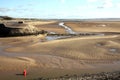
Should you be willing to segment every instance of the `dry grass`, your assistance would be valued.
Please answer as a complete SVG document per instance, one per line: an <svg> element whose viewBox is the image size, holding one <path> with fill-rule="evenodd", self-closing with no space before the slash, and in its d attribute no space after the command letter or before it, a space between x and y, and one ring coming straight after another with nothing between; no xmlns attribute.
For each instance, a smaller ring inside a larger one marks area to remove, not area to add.
<svg viewBox="0 0 120 80"><path fill-rule="evenodd" d="M9 22L2 22L5 23L6 26L14 28L25 28L30 26L34 26L35 27L39 30L44 30L49 32L62 33L66 33L64 29L65 28L63 28L59 26L58 27L58 22L56 21L26 21L22 24L18 24L18 21L13 21Z"/></svg>

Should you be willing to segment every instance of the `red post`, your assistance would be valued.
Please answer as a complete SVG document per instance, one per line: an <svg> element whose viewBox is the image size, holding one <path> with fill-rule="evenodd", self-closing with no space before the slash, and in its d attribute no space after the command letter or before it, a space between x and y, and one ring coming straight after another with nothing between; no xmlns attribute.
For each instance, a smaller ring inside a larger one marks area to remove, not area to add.
<svg viewBox="0 0 120 80"><path fill-rule="evenodd" d="M27 74L27 73L26 69L24 69L23 74L25 78Z"/></svg>

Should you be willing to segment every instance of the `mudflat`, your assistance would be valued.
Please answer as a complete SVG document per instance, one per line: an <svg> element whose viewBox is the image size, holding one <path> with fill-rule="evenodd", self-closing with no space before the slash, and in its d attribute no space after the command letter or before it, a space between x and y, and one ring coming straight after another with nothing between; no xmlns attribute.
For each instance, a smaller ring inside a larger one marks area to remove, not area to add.
<svg viewBox="0 0 120 80"><path fill-rule="evenodd" d="M90 22L84 21L86 22L76 21L67 21L63 23L70 28L75 32L80 33L89 33L93 32L106 33L104 32L115 33L113 34L95 35L77 36L63 39L51 40L52 41L46 40L47 35L46 34L32 35L28 36L10 37L1 37L0 40L0 79L7 80L9 79L9 77L13 80L21 79L24 80L28 79L29 80L38 78L42 77L46 78L50 78L59 77L65 75L77 75L85 73L90 73L107 72L120 71L120 35L118 34L120 30L120 22L107 22L109 21L103 22L99 22L95 21ZM59 34L67 34L64 28L59 26L60 21L35 21L26 22L26 25L31 25L41 30L45 30L49 32L53 32ZM28 73L27 77L25 78L22 74L24 69L26 69ZM17 27L11 22L5 22L7 26ZM21 24L19 27L23 27Z"/></svg>

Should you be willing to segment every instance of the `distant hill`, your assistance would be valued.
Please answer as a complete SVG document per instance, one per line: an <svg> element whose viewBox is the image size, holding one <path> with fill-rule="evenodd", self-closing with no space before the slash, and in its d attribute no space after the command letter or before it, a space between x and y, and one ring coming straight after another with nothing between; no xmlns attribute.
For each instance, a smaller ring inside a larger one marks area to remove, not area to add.
<svg viewBox="0 0 120 80"><path fill-rule="evenodd" d="M65 21L120 21L120 18L93 18L91 19L50 19L48 20L52 20Z"/></svg>
<svg viewBox="0 0 120 80"><path fill-rule="evenodd" d="M82 19L84 20L88 21L86 20L91 21L120 21L120 18L96 18L92 19Z"/></svg>
<svg viewBox="0 0 120 80"><path fill-rule="evenodd" d="M7 20L11 20L15 19L20 20L50 20L63 21L120 21L120 18L98 18L84 19L45 19L31 18L15 18L7 16L0 16L0 19Z"/></svg>
<svg viewBox="0 0 120 80"><path fill-rule="evenodd" d="M0 19L6 20L10 20L14 19L14 18L7 16L0 16Z"/></svg>

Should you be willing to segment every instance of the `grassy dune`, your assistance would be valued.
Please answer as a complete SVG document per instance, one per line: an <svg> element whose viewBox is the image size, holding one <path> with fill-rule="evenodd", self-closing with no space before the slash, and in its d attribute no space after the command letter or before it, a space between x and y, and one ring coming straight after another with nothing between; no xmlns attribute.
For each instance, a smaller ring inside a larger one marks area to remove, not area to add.
<svg viewBox="0 0 120 80"><path fill-rule="evenodd" d="M32 27L30 26L37 28L39 30L44 30L49 32L62 33L66 33L64 29L65 28L63 28L59 26L58 27L58 22L56 21L29 21L25 20L23 24L18 24L18 20L15 20L11 21L4 21L3 23L7 26L11 27L12 28L21 28L25 29L30 27L28 26ZM29 27L26 27L27 26Z"/></svg>

